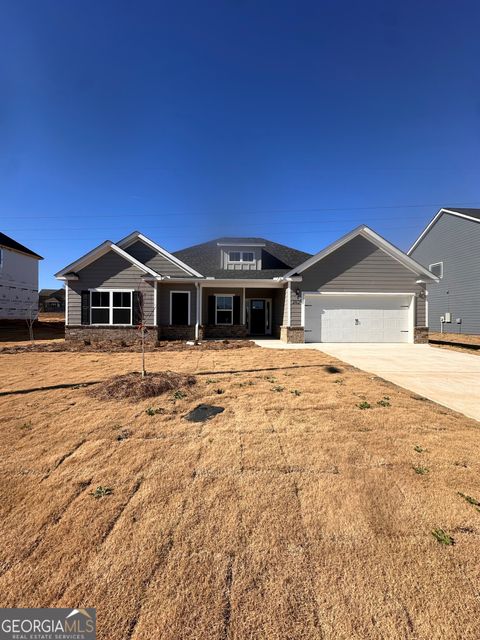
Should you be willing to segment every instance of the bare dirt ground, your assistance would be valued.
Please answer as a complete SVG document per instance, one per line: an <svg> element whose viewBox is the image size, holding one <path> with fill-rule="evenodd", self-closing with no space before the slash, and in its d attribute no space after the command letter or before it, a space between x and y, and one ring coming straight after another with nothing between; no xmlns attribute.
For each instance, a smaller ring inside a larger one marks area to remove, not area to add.
<svg viewBox="0 0 480 640"><path fill-rule="evenodd" d="M26 393L0 396L0 606L97 606L98 636L101 640L352 639L477 639L480 635L478 588L480 576L480 513L472 500L480 499L480 424L314 351L279 351L258 349L216 352L148 354L149 369L197 373L197 383L182 396L166 395L134 404L124 401L102 401L89 396L83 384L140 368L138 354L70 353L0 354L0 388L5 392L23 389ZM226 409L204 424L186 422L184 415L203 401ZM453 545L440 544L431 533L441 528ZM32 391L39 387L68 384L74 387Z"/></svg>
<svg viewBox="0 0 480 640"><path fill-rule="evenodd" d="M37 344L56 342L64 340L64 315L57 313L40 313L38 319L34 324L34 337ZM28 327L26 321L11 321L5 320L0 322L0 347L10 346L20 344L28 344L30 340Z"/></svg>
<svg viewBox="0 0 480 640"><path fill-rule="evenodd" d="M449 333L437 333L433 332L429 334L429 338L435 340L441 340L446 342L444 343L460 343L480 346L480 336L478 335L459 334ZM458 345L450 344L444 344L440 345L436 344L434 346L441 348L448 349L480 355L480 349L472 349Z"/></svg>

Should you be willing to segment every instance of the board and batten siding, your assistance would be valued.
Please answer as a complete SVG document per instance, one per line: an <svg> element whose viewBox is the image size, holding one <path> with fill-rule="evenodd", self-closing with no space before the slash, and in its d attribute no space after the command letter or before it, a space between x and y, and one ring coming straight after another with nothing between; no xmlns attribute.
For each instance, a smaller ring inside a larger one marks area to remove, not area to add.
<svg viewBox="0 0 480 640"><path fill-rule="evenodd" d="M78 272L79 280L70 280L66 283L68 287L68 326L76 326L81 325L81 291L95 288L112 289L127 289L143 291L145 320L147 324L155 325L154 312L154 288L157 282L144 282L144 272L124 258L112 251L110 251Z"/></svg>
<svg viewBox="0 0 480 640"><path fill-rule="evenodd" d="M195 325L196 321L196 295L197 291L194 283L166 283L162 282L158 284L158 296L157 301L158 311L157 316L159 325L165 326L170 324L170 291L181 291L190 292L190 325Z"/></svg>
<svg viewBox="0 0 480 640"><path fill-rule="evenodd" d="M480 223L446 213L443 213L410 255L427 269L432 263L443 262L443 278L437 283L428 284L428 310L430 331L441 331L440 317L447 312L451 312L452 322L444 325L444 331L454 333L480 334ZM457 318L461 319L461 323L456 322Z"/></svg>
<svg viewBox="0 0 480 640"><path fill-rule="evenodd" d="M133 257L153 270L160 275L181 278L189 278L192 276L173 262L167 257L160 254L151 247L147 245L139 239L123 249Z"/></svg>
<svg viewBox="0 0 480 640"><path fill-rule="evenodd" d="M220 253L221 257L220 264L221 268L228 271L253 271L261 269L261 247L251 247L239 245L235 246L222 247ZM250 263L229 263L229 252L239 252L246 251L254 253L254 262Z"/></svg>
<svg viewBox="0 0 480 640"><path fill-rule="evenodd" d="M424 286L415 282L420 277L404 266L368 240L362 236L357 236L350 241L309 268L301 273L302 282L292 282L291 305L291 326L301 326L301 316L302 312L301 295L297 297L295 291L308 292L321 291L330 292L403 293L417 293L416 301L415 326L421 327L425 325L425 299L418 296Z"/></svg>

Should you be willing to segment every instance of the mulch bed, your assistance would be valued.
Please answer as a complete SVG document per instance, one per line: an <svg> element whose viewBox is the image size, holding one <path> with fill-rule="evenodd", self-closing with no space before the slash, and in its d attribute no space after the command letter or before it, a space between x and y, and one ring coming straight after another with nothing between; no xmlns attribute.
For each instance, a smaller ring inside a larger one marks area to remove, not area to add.
<svg viewBox="0 0 480 640"><path fill-rule="evenodd" d="M135 344L130 345L109 341L105 341L86 344L82 341L69 341L67 342L58 342L35 344L27 344L0 348L0 354L12 354L30 352L103 352L107 353L118 352L141 352L141 344ZM146 345L144 350L148 352L187 351L209 351L232 350L257 347L254 342L247 340L225 340L223 341L206 341L202 342L197 345L190 345L183 341L163 341L157 342L155 346Z"/></svg>
<svg viewBox="0 0 480 640"><path fill-rule="evenodd" d="M135 372L124 375L115 376L103 382L88 390L87 394L102 400L117 400L126 399L133 402L135 401L158 396L170 391L175 391L184 388L192 386L197 383L195 376L187 374L182 374L170 371L155 373L147 373L143 378L139 372Z"/></svg>

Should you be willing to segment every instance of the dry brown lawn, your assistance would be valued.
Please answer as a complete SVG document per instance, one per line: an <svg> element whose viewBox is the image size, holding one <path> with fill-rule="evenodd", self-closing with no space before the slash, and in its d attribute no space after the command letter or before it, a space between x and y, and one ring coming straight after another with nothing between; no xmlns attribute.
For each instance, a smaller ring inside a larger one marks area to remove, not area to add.
<svg viewBox="0 0 480 640"><path fill-rule="evenodd" d="M97 606L98 637L103 640L149 640L426 639L479 639L480 512L457 492L480 499L480 424L314 351L246 349L233 352L151 353L146 360L152 370L170 369L197 374L198 382L183 400L167 395L137 403L90 398L82 384L140 368L138 353L27 353L0 356L0 386L4 391L23 390L27 393L1 396L0 519L0 606ZM224 406L226 411L205 424L188 423L182 416L201 402ZM439 544L430 533L439 527L455 539L453 547ZM90 494L99 486L111 488L112 493L97 499ZM77 386L33 391L39 387L67 384ZM340 372L329 371L328 364L341 368ZM372 408L357 407L367 400Z"/></svg>
<svg viewBox="0 0 480 640"><path fill-rule="evenodd" d="M446 344L437 345L439 344L431 345L439 348L453 350L465 353L466 352L473 354L480 355L480 350L466 347L463 347L455 343L463 343L463 344L480 346L480 336L478 335L443 333L430 332L429 338L435 340L440 340L445 341Z"/></svg>

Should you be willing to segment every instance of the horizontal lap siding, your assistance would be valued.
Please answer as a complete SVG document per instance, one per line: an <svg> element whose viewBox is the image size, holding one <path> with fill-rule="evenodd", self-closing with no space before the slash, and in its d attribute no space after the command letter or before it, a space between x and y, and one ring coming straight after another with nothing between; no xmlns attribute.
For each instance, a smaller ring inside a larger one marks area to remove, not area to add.
<svg viewBox="0 0 480 640"><path fill-rule="evenodd" d="M190 291L190 324L193 325L196 323L196 288L194 284L184 283L177 284L173 283L169 284L161 282L158 286L158 312L157 316L159 325L169 325L170 321L170 291Z"/></svg>
<svg viewBox="0 0 480 640"><path fill-rule="evenodd" d="M418 275L408 269L362 236L357 236L336 251L324 258L302 273L302 282L292 283L291 318L291 326L301 326L301 304L295 293L297 287L302 291L316 291L382 293L420 293L421 285L417 284ZM423 326L424 320L424 301L417 297L417 309L416 326Z"/></svg>
<svg viewBox="0 0 480 640"><path fill-rule="evenodd" d="M429 326L432 331L440 331L441 327L440 318L448 311L452 316L452 323L443 325L446 332L480 334L480 223L448 214L443 214L412 253L413 258L428 268L429 265L438 262L443 262L443 277L439 283L428 284L428 304ZM462 324L455 323L456 318L462 318Z"/></svg>
<svg viewBox="0 0 480 640"><path fill-rule="evenodd" d="M141 241L136 241L125 249L125 251L142 263L148 266L160 275L174 277L191 277L186 271L178 266L169 259L156 251Z"/></svg>
<svg viewBox="0 0 480 640"><path fill-rule="evenodd" d="M95 288L116 289L126 289L141 290L144 296L145 306L144 311L147 324L155 324L154 303L154 288L156 283L145 282L143 277L145 274L137 267L130 263L125 259L112 251L109 252L78 272L79 280L68 280L68 325L81 325L81 291Z"/></svg>

